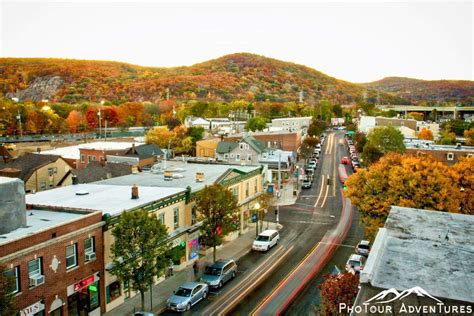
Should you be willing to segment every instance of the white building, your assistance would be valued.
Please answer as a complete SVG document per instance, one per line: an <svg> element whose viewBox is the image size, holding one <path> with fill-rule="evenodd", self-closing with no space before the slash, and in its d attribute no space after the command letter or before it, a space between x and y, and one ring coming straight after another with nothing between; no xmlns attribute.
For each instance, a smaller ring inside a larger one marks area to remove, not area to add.
<svg viewBox="0 0 474 316"><path fill-rule="evenodd" d="M311 123L312 118L313 117L310 116L306 117L292 117L284 118L272 119L272 121L269 127L270 128L280 128L287 131L298 131L307 129Z"/></svg>

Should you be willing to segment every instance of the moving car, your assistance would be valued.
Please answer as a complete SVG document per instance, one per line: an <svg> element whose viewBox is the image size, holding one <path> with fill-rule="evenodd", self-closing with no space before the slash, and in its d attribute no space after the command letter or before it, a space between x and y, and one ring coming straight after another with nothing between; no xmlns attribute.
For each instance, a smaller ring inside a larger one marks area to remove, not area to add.
<svg viewBox="0 0 474 316"><path fill-rule="evenodd" d="M357 254L360 255L367 257L369 255L370 249L370 242L366 240L361 240L358 244L355 249Z"/></svg>
<svg viewBox="0 0 474 316"><path fill-rule="evenodd" d="M342 158L341 161L342 164L349 164L350 162L350 161L349 157L346 156Z"/></svg>
<svg viewBox="0 0 474 316"><path fill-rule="evenodd" d="M179 287L179 289L173 293L167 301L167 308L171 310L180 312L190 310L193 305L206 298L208 294L209 290L208 284L203 283L195 282L187 282Z"/></svg>
<svg viewBox="0 0 474 316"><path fill-rule="evenodd" d="M278 231L274 230L266 230L264 231L258 235L254 242L253 241L252 249L258 251L267 251L271 248L277 244L280 238Z"/></svg>
<svg viewBox="0 0 474 316"><path fill-rule="evenodd" d="M357 274L360 273L361 270L363 270L365 263L365 257L356 254L352 254L346 264L345 268L347 272L353 272Z"/></svg>
<svg viewBox="0 0 474 316"><path fill-rule="evenodd" d="M206 267L205 271L201 278L201 281L206 283L212 288L221 288L225 283L234 278L235 278L237 270L237 266L234 260L230 259L220 259L210 266Z"/></svg>

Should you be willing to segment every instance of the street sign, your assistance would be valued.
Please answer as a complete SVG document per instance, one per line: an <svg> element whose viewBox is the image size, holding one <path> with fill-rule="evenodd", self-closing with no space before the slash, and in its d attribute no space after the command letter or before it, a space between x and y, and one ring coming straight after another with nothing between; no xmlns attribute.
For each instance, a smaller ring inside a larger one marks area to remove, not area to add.
<svg viewBox="0 0 474 316"><path fill-rule="evenodd" d="M252 215L252 222L255 223L257 222L257 214L255 213L253 214Z"/></svg>

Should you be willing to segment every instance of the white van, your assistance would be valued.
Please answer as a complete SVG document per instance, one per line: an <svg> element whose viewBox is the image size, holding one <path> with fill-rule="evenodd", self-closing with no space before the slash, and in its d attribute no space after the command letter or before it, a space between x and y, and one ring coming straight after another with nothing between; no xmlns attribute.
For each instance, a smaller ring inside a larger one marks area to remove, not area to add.
<svg viewBox="0 0 474 316"><path fill-rule="evenodd" d="M271 248L277 244L280 238L278 231L274 230L266 230L264 231L258 235L254 242L253 241L252 249L258 251L267 251Z"/></svg>

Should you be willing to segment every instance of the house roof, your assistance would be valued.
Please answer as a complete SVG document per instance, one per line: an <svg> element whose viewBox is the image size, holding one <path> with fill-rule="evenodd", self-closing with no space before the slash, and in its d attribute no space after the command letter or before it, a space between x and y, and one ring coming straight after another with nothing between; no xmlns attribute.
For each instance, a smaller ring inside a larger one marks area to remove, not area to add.
<svg viewBox="0 0 474 316"><path fill-rule="evenodd" d="M137 146L131 148L126 152L126 156L140 157L138 158L143 159L149 158L155 156L161 156L165 153L160 149L160 147L155 144L145 144Z"/></svg>
<svg viewBox="0 0 474 316"><path fill-rule="evenodd" d="M116 151L125 150L131 148L133 144L137 145L141 145L141 143L125 142L106 142L103 141L99 142L86 143L77 145L58 148L51 150L43 151L39 154L44 155L58 155L66 159L72 159L76 160L80 159L80 149L91 149L109 151Z"/></svg>
<svg viewBox="0 0 474 316"><path fill-rule="evenodd" d="M218 143L216 150L217 153L223 154L228 153L235 149L238 145L238 144L239 143L235 142L222 141Z"/></svg>
<svg viewBox="0 0 474 316"><path fill-rule="evenodd" d="M246 136L244 136L240 141L240 142L244 142L250 145L253 149L259 153L262 153L266 148L266 146L264 142L256 139L256 138L250 135Z"/></svg>
<svg viewBox="0 0 474 316"><path fill-rule="evenodd" d="M103 165L98 162L91 162L83 169L73 169L72 172L73 175L77 176L78 183L89 183L116 177L121 176L127 175L132 173L131 166L126 164L118 163L110 163Z"/></svg>
<svg viewBox="0 0 474 316"><path fill-rule="evenodd" d="M6 163L0 160L0 170L5 169L15 169L20 172L18 177L24 181L30 178L34 171L41 167L57 161L59 159L63 159L59 156L55 155L41 155L29 153L25 153L25 154L12 161Z"/></svg>

